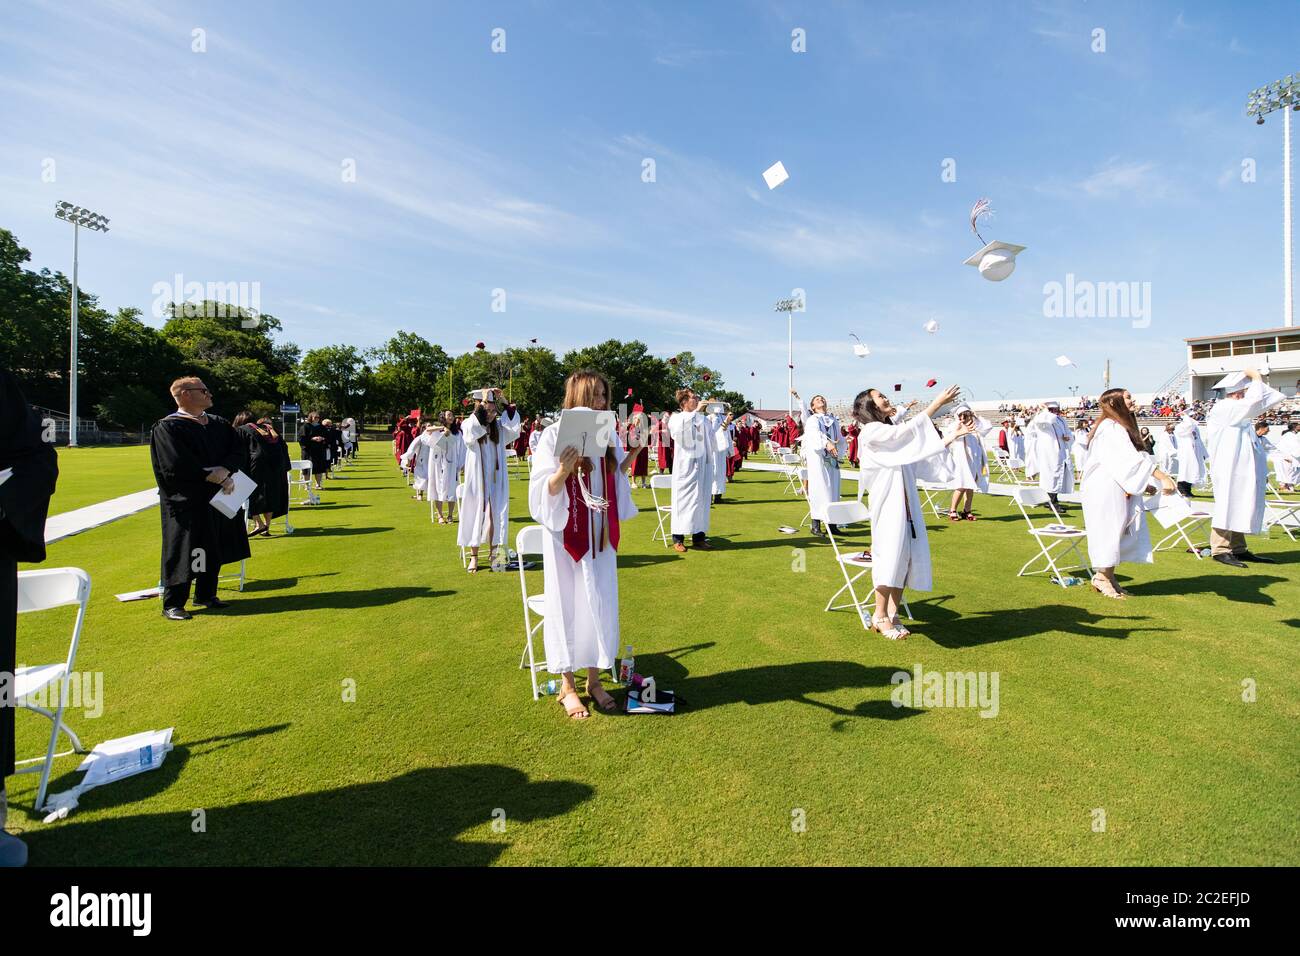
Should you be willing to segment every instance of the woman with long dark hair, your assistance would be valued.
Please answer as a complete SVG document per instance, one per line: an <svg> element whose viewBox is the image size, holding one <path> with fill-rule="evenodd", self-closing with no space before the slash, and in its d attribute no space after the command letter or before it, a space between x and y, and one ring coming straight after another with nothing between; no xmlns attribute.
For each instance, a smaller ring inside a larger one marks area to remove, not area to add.
<svg viewBox="0 0 1300 956"><path fill-rule="evenodd" d="M537 445L528 489L531 517L546 529L542 550L545 600L543 637L548 671L563 675L558 699L570 718L583 719L589 715L577 692L573 672L586 668L588 692L598 708L609 713L616 709L615 701L601 685L598 671L615 666L620 643L617 562L621 522L638 513L632 501L626 472L633 462L614 434L602 458L580 458L577 448L557 449L558 424L545 428ZM581 370L572 373L565 382L564 409L609 410L609 382L597 372Z"/></svg>
<svg viewBox="0 0 1300 956"><path fill-rule="evenodd" d="M1088 436L1084 475L1082 481L1082 506L1090 559L1094 572L1092 587L1110 599L1128 597L1114 577L1115 566L1121 562L1152 563L1152 551L1142 497L1153 479L1160 482L1164 495L1176 492L1175 481L1157 467L1155 460L1147 451L1138 430L1135 403L1127 389L1114 388L1104 391L1099 400L1099 415Z"/></svg>
<svg viewBox="0 0 1300 956"><path fill-rule="evenodd" d="M876 596L871 625L885 637L895 640L905 638L910 632L898 622L898 607L904 588L925 591L931 590L931 565L923 511L918 496L915 466L926 459L945 453L946 446L973 432L974 427L961 421L949 437L941 437L932 419L941 407L956 399L960 386L953 385L935 398L924 411L903 422L904 412L894 407L886 394L872 387L857 394L852 415L861 426L859 437L859 497L869 493L872 537L872 573Z"/></svg>
<svg viewBox="0 0 1300 956"><path fill-rule="evenodd" d="M291 467L286 443L273 426L269 418L264 417L255 421L251 412L244 410L234 419L233 426L247 447L249 476L257 482L257 489L249 496L248 513L254 519L255 528L248 536L270 535L270 520L287 514L289 506L288 480L287 475Z"/></svg>
<svg viewBox="0 0 1300 956"><path fill-rule="evenodd" d="M478 551L483 544L488 543L490 563L498 548L505 548L509 518L509 489L505 450L518 436L521 426L517 412L499 416L499 410L505 407L503 392L498 388L485 400L477 401L473 413L464 422L461 433L465 448L465 486L458 535L458 545L470 548L469 573L478 571Z"/></svg>

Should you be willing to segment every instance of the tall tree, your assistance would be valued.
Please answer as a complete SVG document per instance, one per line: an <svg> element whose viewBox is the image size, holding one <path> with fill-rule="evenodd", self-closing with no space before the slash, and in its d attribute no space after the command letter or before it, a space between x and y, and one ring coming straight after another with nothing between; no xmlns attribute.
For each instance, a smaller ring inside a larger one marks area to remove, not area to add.
<svg viewBox="0 0 1300 956"><path fill-rule="evenodd" d="M590 369L604 374L611 382L611 404L615 409L625 404L629 410L638 401L649 411L673 408L674 378L669 365L662 359L650 354L645 343L635 340L627 342L611 339L597 345L567 352L562 361L563 373L567 375L578 369ZM630 388L633 395L627 396Z"/></svg>
<svg viewBox="0 0 1300 956"><path fill-rule="evenodd" d="M439 407L437 387L439 380L451 365L451 359L441 347L414 333L400 331L381 348L372 350L367 355L374 364L373 387L367 398L367 410L373 414L383 415L396 410L404 410L413 407L430 408Z"/></svg>
<svg viewBox="0 0 1300 956"><path fill-rule="evenodd" d="M297 375L310 392L306 404L324 403L322 412L337 415L360 414L365 406L367 391L371 383L372 373L361 352L353 346L328 346L308 351L302 358Z"/></svg>

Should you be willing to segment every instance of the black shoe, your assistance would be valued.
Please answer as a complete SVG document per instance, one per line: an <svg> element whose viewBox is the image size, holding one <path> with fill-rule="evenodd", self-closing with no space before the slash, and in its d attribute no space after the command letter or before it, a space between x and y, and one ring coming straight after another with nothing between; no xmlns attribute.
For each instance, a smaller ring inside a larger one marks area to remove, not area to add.
<svg viewBox="0 0 1300 956"><path fill-rule="evenodd" d="M1212 555L1214 561L1237 568L1244 568L1248 566L1245 563L1238 559L1238 557L1230 553Z"/></svg>
<svg viewBox="0 0 1300 956"><path fill-rule="evenodd" d="M1234 554L1239 561L1269 564L1277 564L1276 559L1270 557L1257 555L1248 550Z"/></svg>
<svg viewBox="0 0 1300 956"><path fill-rule="evenodd" d="M231 603L223 601L218 598L214 598L206 601L195 601L195 603L208 609L213 610L227 608Z"/></svg>
<svg viewBox="0 0 1300 956"><path fill-rule="evenodd" d="M165 608L162 612L163 617L170 620L182 621L192 619L192 615L183 608Z"/></svg>

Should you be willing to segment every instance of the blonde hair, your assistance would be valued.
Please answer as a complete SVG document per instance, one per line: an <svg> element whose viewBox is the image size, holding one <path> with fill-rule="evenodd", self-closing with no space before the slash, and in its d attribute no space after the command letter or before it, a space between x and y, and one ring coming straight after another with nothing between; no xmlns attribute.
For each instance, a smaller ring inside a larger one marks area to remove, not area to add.
<svg viewBox="0 0 1300 956"><path fill-rule="evenodd" d="M576 370L566 380L563 408L583 407L596 408L595 399L598 392L597 385L603 386L605 394L605 410L610 408L610 386L608 380L600 373L589 370Z"/></svg>
<svg viewBox="0 0 1300 956"><path fill-rule="evenodd" d="M201 377L193 376L187 376L174 380L169 389L171 395L174 400L179 400L181 393L186 389L202 383Z"/></svg>

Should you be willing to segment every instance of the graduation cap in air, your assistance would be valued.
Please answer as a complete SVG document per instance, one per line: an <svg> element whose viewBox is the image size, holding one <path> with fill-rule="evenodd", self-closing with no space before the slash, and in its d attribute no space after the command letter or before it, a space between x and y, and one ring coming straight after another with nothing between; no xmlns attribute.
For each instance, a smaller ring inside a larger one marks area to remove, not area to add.
<svg viewBox="0 0 1300 956"><path fill-rule="evenodd" d="M902 384L900 383L898 384L894 384L893 388L895 392L901 392L902 388Z"/></svg>
<svg viewBox="0 0 1300 956"><path fill-rule="evenodd" d="M1027 247L1019 245L995 241L985 244L982 249L964 261L964 264L978 268L981 275L989 281L1002 281L1014 272L1016 261L1015 257ZM970 220L971 229L980 241L984 241L978 231L977 224L979 219L991 217L992 212L988 198L980 198L971 209Z"/></svg>
<svg viewBox="0 0 1300 956"><path fill-rule="evenodd" d="M854 339L856 344L853 346L854 354L859 357L866 357L870 355L870 350L868 346L861 342L857 335L851 332L850 336Z"/></svg>
<svg viewBox="0 0 1300 956"><path fill-rule="evenodd" d="M770 191L789 179L789 175L786 170L782 162L778 161L762 173L763 177Z"/></svg>
<svg viewBox="0 0 1300 956"><path fill-rule="evenodd" d="M937 383L937 379L931 377L926 383L926 387L933 387Z"/></svg>
<svg viewBox="0 0 1300 956"><path fill-rule="evenodd" d="M939 324L936 320L932 319L927 321L923 327L925 332L933 334L939 330Z"/></svg>

